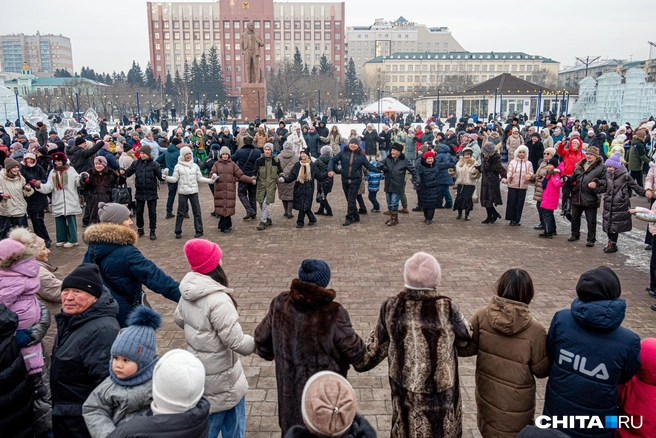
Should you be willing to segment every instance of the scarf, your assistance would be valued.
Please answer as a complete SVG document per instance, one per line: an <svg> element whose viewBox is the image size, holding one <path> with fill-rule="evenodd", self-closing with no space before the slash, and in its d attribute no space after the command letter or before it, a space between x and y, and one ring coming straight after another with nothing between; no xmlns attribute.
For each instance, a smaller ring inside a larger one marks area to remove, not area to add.
<svg viewBox="0 0 656 438"><path fill-rule="evenodd" d="M55 168L55 173L54 177L55 181L55 186L56 190L63 190L64 186L68 184L68 177L67 170L69 169L69 165L63 165L65 166Z"/></svg>
<svg viewBox="0 0 656 438"><path fill-rule="evenodd" d="M297 181L302 184L311 181L312 177L311 176L311 159L307 159L305 160L300 160L301 166L299 174L297 178Z"/></svg>

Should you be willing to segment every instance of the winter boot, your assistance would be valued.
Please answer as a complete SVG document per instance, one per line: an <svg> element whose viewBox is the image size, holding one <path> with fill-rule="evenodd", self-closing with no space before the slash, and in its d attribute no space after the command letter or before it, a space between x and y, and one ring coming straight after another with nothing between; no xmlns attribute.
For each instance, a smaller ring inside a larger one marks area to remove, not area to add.
<svg viewBox="0 0 656 438"><path fill-rule="evenodd" d="M139 228L138 231L138 236L141 237L145 235L144 229L143 228Z"/></svg>
<svg viewBox="0 0 656 438"><path fill-rule="evenodd" d="M260 222L256 229L260 231L263 230L267 229L266 222Z"/></svg>
<svg viewBox="0 0 656 438"><path fill-rule="evenodd" d="M394 226L398 224L398 213L396 212L392 212L390 216L390 221L388 225L389 226Z"/></svg>
<svg viewBox="0 0 656 438"><path fill-rule="evenodd" d="M400 209L399 212L400 213L405 214L409 214L409 211L406 206L405 208Z"/></svg>
<svg viewBox="0 0 656 438"><path fill-rule="evenodd" d="M266 221L266 226L268 227L272 226L272 222L270 218L269 217Z"/></svg>
<svg viewBox="0 0 656 438"><path fill-rule="evenodd" d="M157 238L156 234L155 229L151 229L150 232L150 240L156 240Z"/></svg>

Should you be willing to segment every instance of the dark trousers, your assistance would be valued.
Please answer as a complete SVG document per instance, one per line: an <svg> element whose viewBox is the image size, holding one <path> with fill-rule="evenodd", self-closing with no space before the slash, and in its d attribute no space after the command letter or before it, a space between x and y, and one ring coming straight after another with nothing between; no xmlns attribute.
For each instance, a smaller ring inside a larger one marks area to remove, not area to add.
<svg viewBox="0 0 656 438"><path fill-rule="evenodd" d="M508 188L507 205L506 210L506 214L505 219L511 221L518 223L521 221L527 190L526 189Z"/></svg>
<svg viewBox="0 0 656 438"><path fill-rule="evenodd" d="M328 214L332 214L332 209L327 199L328 198L325 199L320 201L319 203L319 207L318 211Z"/></svg>
<svg viewBox="0 0 656 438"><path fill-rule="evenodd" d="M166 214L172 214L173 210L173 204L177 193L178 183L167 183L168 189L168 194L166 206ZM185 205L184 214L188 214L188 207Z"/></svg>
<svg viewBox="0 0 656 438"><path fill-rule="evenodd" d="M617 244L618 239L619 235L618 233L607 233L608 239L612 242L616 244Z"/></svg>
<svg viewBox="0 0 656 438"><path fill-rule="evenodd" d="M596 242L597 214L597 207L585 207L574 205L572 205L572 211L571 230L572 236L580 237L580 233L581 219L584 212L585 214L587 225L587 242Z"/></svg>
<svg viewBox="0 0 656 438"><path fill-rule="evenodd" d="M561 202L562 214L564 215L571 211L571 185L569 184L565 184L562 188L562 192L561 190L562 195Z"/></svg>
<svg viewBox="0 0 656 438"><path fill-rule="evenodd" d="M358 194L356 198L356 200L360 210L364 210L365 211L367 210L365 202L363 196L360 194Z"/></svg>
<svg viewBox="0 0 656 438"><path fill-rule="evenodd" d="M380 205L378 201L377 200L377 196L376 198L377 192L375 191L369 191L368 194L368 198L371 203L372 203L374 211L375 210L380 210Z"/></svg>
<svg viewBox="0 0 656 438"><path fill-rule="evenodd" d="M556 232L556 224L553 210L542 209L542 222L545 226L544 233L549 234Z"/></svg>
<svg viewBox="0 0 656 438"><path fill-rule="evenodd" d="M541 201L537 201L536 203L536 207L538 212L538 217L540 221L540 225L544 225L543 219L543 215L541 207Z"/></svg>
<svg viewBox="0 0 656 438"><path fill-rule="evenodd" d="M293 201L282 201L285 212L286 213L288 217L293 217Z"/></svg>
<svg viewBox="0 0 656 438"><path fill-rule="evenodd" d="M45 215L44 211L31 211L33 212L28 212L28 216L32 224L33 230L36 235L44 240L46 244L52 243L50 238L44 221Z"/></svg>
<svg viewBox="0 0 656 438"><path fill-rule="evenodd" d="M219 216L218 229L224 231L232 228L232 223L231 216Z"/></svg>
<svg viewBox="0 0 656 438"><path fill-rule="evenodd" d="M349 184L343 180L342 186L347 202L347 212L346 219L351 221L360 219L356 204L357 193L359 188L359 184Z"/></svg>
<svg viewBox="0 0 656 438"><path fill-rule="evenodd" d="M83 226L88 226L90 222L90 208L88 200L88 193L84 193L86 194L83 194L85 205L82 221Z"/></svg>
<svg viewBox="0 0 656 438"><path fill-rule="evenodd" d="M453 206L453 202L451 194L449 188L451 187L447 184L441 184L440 187L440 191L438 201L438 205L442 206L442 200L444 200L445 204L444 203L444 208L450 208Z"/></svg>
<svg viewBox="0 0 656 438"><path fill-rule="evenodd" d="M495 218L498 216L499 216L498 212L495 207L486 207L488 218Z"/></svg>
<svg viewBox="0 0 656 438"><path fill-rule="evenodd" d="M244 207L246 211L247 215L257 215L256 190L257 192L256 185L239 182L238 185L238 196L240 201Z"/></svg>
<svg viewBox="0 0 656 438"><path fill-rule="evenodd" d="M643 173L640 169L639 171L631 171L630 174L631 176L636 182L640 187L643 187Z"/></svg>
<svg viewBox="0 0 656 438"><path fill-rule="evenodd" d="M146 204L148 208L149 226L151 230L156 230L157 214L156 210L157 206L157 199L156 199L146 201L144 200L136 200L136 220L137 228L142 229L144 228L144 212Z"/></svg>
<svg viewBox="0 0 656 438"><path fill-rule="evenodd" d="M20 217L14 217L0 216L0 240L5 239L10 230L15 227L28 227L27 217L28 216L24 215Z"/></svg>
<svg viewBox="0 0 656 438"><path fill-rule="evenodd" d="M656 246L652 246L652 250L650 262L650 289L655 290L656 290Z"/></svg>
<svg viewBox="0 0 656 438"><path fill-rule="evenodd" d="M191 204L191 208L193 213L193 217L195 232L199 234L203 234L203 227L198 192L193 194L188 195L178 194L178 207L175 226L175 234L181 234L182 230L182 225L184 218L185 212L188 212L188 200Z"/></svg>
<svg viewBox="0 0 656 438"><path fill-rule="evenodd" d="M426 220L433 220L435 209L430 209L424 208L423 210L424 216Z"/></svg>
<svg viewBox="0 0 656 438"><path fill-rule="evenodd" d="M305 218L306 214L310 223L313 223L317 221L315 216L314 213L310 210L306 210L308 211L300 211L298 212L297 223L300 224L304 224Z"/></svg>
<svg viewBox="0 0 656 438"><path fill-rule="evenodd" d="M650 245L652 245L652 235L649 230L649 228L648 226L646 233L645 240L645 244ZM655 200L654 198L650 198L649 201L649 208L651 209L652 206Z"/></svg>

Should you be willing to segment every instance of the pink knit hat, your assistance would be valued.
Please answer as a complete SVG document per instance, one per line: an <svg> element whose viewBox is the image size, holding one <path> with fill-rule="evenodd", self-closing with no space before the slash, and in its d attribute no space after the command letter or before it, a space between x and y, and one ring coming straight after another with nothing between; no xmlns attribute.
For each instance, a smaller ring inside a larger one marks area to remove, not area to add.
<svg viewBox="0 0 656 438"><path fill-rule="evenodd" d="M187 241L184 247L184 251L192 271L203 274L206 274L214 270L220 263L222 256L222 251L218 245L205 239L192 239Z"/></svg>
<svg viewBox="0 0 656 438"><path fill-rule="evenodd" d="M404 277L405 286L410 289L434 289L440 284L441 278L441 268L436 258L429 254L424 252L417 252L405 262Z"/></svg>

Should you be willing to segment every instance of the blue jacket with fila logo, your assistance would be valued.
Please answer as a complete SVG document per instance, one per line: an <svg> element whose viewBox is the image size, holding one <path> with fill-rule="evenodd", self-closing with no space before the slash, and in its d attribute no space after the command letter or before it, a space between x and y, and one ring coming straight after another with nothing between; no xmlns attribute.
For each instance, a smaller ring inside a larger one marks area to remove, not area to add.
<svg viewBox="0 0 656 438"><path fill-rule="evenodd" d="M545 394L544 416L599 416L603 424L605 416L618 415L618 385L629 381L640 368L640 338L634 332L621 326L626 311L626 302L622 298L585 302L578 298L573 301L571 308L560 311L555 314L548 332L547 343L548 355L553 362ZM574 438L593 437L614 438L614 429L568 429L565 433Z"/></svg>

